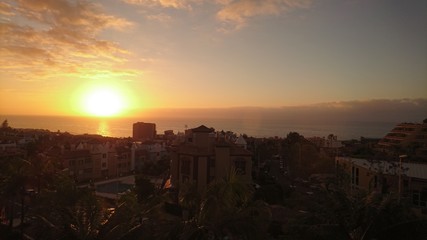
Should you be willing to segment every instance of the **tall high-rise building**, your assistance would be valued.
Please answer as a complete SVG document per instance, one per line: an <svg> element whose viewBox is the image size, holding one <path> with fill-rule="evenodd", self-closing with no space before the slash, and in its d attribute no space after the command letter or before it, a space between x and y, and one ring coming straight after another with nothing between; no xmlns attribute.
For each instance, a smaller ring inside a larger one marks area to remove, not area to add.
<svg viewBox="0 0 427 240"><path fill-rule="evenodd" d="M143 140L154 139L156 135L156 124L154 123L150 123L138 122L133 124L133 139L136 140Z"/></svg>

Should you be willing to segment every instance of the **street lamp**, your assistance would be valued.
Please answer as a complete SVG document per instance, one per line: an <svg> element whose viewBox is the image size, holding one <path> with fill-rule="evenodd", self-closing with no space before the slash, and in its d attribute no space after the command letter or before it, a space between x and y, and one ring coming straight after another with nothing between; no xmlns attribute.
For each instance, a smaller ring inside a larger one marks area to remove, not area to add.
<svg viewBox="0 0 427 240"><path fill-rule="evenodd" d="M401 182L402 164L402 160L403 158L407 158L407 155L400 155L399 158L399 170L398 187L398 201L400 204L401 196Z"/></svg>

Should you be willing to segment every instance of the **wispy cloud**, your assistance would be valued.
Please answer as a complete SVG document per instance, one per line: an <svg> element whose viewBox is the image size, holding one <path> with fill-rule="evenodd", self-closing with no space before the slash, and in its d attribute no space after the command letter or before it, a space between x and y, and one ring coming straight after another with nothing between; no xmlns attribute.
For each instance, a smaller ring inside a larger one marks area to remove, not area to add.
<svg viewBox="0 0 427 240"><path fill-rule="evenodd" d="M12 6L9 4L5 2L0 2L0 14L3 15L8 16L12 16L15 14L12 11Z"/></svg>
<svg viewBox="0 0 427 240"><path fill-rule="evenodd" d="M3 10L8 12L7 16L12 16L11 20L4 20L0 22L0 55L0 69L15 69L8 74L15 74L37 72L44 72L44 76L61 73L75 73L91 67L96 69L101 68L111 67L118 63L124 62L129 53L116 43L98 38L102 31L109 29L121 31L133 25L128 20L105 13L100 6L86 1L46 0L19 0L15 2L10 2L0 4L0 13L4 15Z"/></svg>
<svg viewBox="0 0 427 240"><path fill-rule="evenodd" d="M146 16L146 19L153 21L156 21L162 23L167 23L171 22L172 19L171 16L168 15L164 13L158 13L160 14L150 15Z"/></svg>
<svg viewBox="0 0 427 240"><path fill-rule="evenodd" d="M307 8L312 5L312 0L237 0L233 1L227 0L217 0L217 3L222 4L223 8L218 12L216 16L220 21L228 24L236 29L240 29L241 27L245 26L248 20L253 17L263 15L278 15L282 13L287 12L294 9L303 8Z"/></svg>
<svg viewBox="0 0 427 240"><path fill-rule="evenodd" d="M121 0L129 4L153 7L159 6L167 8L184 9L186 9L191 10L192 8L191 4L196 2L200 2L200 0L150 0Z"/></svg>
<svg viewBox="0 0 427 240"><path fill-rule="evenodd" d="M124 2L129 4L138 5L142 7L155 7L170 8L186 10L193 10L195 4L214 4L217 6L216 11L212 13L217 19L221 26L219 27L220 31L227 32L231 30L236 30L240 29L247 24L250 19L256 16L267 15L277 15L282 14L294 9L309 8L312 4L312 0L217 0L213 1L205 0L121 0ZM162 18L157 18L160 20L165 20Z"/></svg>

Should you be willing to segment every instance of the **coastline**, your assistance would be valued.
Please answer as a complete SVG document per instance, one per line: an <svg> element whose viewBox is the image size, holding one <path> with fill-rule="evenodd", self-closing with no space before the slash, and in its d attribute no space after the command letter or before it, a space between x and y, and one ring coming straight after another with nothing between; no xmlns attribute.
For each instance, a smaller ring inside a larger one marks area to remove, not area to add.
<svg viewBox="0 0 427 240"><path fill-rule="evenodd" d="M176 118L169 117L157 118L139 118L135 117L119 118L68 117L64 116L35 116L12 115L8 116L0 116L3 119L7 119L11 127L17 128L40 129L45 129L54 132L58 131L63 132L68 132L72 134L96 134L113 137L128 137L132 135L132 124L139 121L155 123L158 135L167 130L172 130L176 133L180 132L184 132L186 128L192 128L203 124L209 127L213 127L218 131L224 130L255 137L285 137L290 132L297 132L306 137L324 137L330 134L337 135L340 140L360 139L360 137L375 138L381 138L397 123L393 122L346 121L324 122L296 122L283 119L253 118L182 118L184 117Z"/></svg>

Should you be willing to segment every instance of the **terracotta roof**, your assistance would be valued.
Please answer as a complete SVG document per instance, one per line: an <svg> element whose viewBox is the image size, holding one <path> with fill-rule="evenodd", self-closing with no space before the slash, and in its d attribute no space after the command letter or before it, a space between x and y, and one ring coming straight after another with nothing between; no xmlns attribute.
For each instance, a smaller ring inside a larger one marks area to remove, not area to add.
<svg viewBox="0 0 427 240"><path fill-rule="evenodd" d="M209 128L204 125L202 125L196 128L191 129L193 133L194 132L202 132L209 133L215 131L211 128Z"/></svg>

